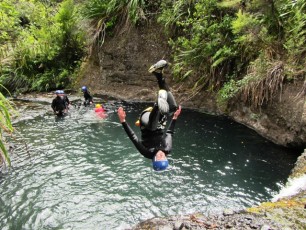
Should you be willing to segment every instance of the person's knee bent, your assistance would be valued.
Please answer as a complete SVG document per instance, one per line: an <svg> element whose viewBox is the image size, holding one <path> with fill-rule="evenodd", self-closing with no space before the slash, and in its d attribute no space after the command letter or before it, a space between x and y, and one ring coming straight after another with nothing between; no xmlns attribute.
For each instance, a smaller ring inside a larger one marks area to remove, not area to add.
<svg viewBox="0 0 306 230"><path fill-rule="evenodd" d="M140 118L141 127L142 126L143 126L147 128L149 124L149 120L150 112L146 112L142 114Z"/></svg>
<svg viewBox="0 0 306 230"><path fill-rule="evenodd" d="M159 124L159 114L158 109L156 113L156 111L146 112L142 113L142 114L140 118L140 123L141 127L149 130L153 131L157 129Z"/></svg>

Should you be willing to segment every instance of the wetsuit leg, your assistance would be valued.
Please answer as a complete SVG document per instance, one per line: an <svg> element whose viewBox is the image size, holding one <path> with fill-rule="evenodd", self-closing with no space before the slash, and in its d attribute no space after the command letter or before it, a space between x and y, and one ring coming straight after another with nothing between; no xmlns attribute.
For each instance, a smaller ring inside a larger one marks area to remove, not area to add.
<svg viewBox="0 0 306 230"><path fill-rule="evenodd" d="M167 91L171 91L170 90L164 78L163 77L162 73L153 72L153 73L157 79L158 84L160 89L163 89Z"/></svg>
<svg viewBox="0 0 306 230"><path fill-rule="evenodd" d="M172 148L172 142L176 120L171 120L170 124L169 125L166 133L164 134L163 139L163 148L165 149L163 149L166 154L169 154L171 152Z"/></svg>
<svg viewBox="0 0 306 230"><path fill-rule="evenodd" d="M169 105L170 111L171 112L172 112L176 111L177 107L177 104L173 95L170 91L170 89L166 82L164 77L163 77L162 73L154 72L153 73L156 78L160 89L162 89L166 90L168 95L167 96L167 101Z"/></svg>
<svg viewBox="0 0 306 230"><path fill-rule="evenodd" d="M64 116L64 111L60 110L59 112L58 110L57 116Z"/></svg>
<svg viewBox="0 0 306 230"><path fill-rule="evenodd" d="M167 91L168 95L167 96L167 101L169 105L169 109L170 113L174 112L176 111L178 107L173 95L170 91Z"/></svg>

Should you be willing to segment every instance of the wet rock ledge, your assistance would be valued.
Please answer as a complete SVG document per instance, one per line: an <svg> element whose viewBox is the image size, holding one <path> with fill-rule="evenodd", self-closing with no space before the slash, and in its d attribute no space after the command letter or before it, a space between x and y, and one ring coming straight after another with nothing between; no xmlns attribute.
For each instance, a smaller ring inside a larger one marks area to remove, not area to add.
<svg viewBox="0 0 306 230"><path fill-rule="evenodd" d="M136 226L133 230L141 230L145 229L150 230L177 230L198 229L196 230L205 229L239 229L243 230L250 229L259 229L263 230L274 229L282 229L281 225L260 215L249 214L246 212L242 212L236 213L230 210L225 210L222 215L214 216L205 216L199 213L187 216L179 217L172 217L163 219L157 218L145 221Z"/></svg>

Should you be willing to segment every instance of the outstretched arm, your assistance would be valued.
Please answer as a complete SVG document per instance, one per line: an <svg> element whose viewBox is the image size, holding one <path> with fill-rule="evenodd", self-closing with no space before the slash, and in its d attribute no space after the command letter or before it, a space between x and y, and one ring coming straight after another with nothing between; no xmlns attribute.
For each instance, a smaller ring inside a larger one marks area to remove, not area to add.
<svg viewBox="0 0 306 230"><path fill-rule="evenodd" d="M179 106L175 113L173 115L172 120L171 120L167 130L166 133L169 134L173 135L176 121L181 112L181 106Z"/></svg>
<svg viewBox="0 0 306 230"><path fill-rule="evenodd" d="M121 123L125 122L126 114L126 113L122 107L119 107L117 112L118 114L118 115L120 122Z"/></svg>
<svg viewBox="0 0 306 230"><path fill-rule="evenodd" d="M126 117L126 113L123 109L122 107L119 107L117 112L120 122L122 125L129 138L133 143L138 151L145 157L151 159L152 157L152 153L146 149L143 145L139 140L137 136L132 129L128 124L125 119Z"/></svg>
<svg viewBox="0 0 306 230"><path fill-rule="evenodd" d="M166 132L164 140L164 150L167 154L171 152L172 148L172 137L174 133L175 124L177 119L181 112L181 107L180 105L174 114L172 119Z"/></svg>
<svg viewBox="0 0 306 230"><path fill-rule="evenodd" d="M51 106L52 109L55 114L56 112L56 104L55 100L53 100Z"/></svg>
<svg viewBox="0 0 306 230"><path fill-rule="evenodd" d="M181 107L180 105L174 114L172 119L175 120L177 119L181 112Z"/></svg>

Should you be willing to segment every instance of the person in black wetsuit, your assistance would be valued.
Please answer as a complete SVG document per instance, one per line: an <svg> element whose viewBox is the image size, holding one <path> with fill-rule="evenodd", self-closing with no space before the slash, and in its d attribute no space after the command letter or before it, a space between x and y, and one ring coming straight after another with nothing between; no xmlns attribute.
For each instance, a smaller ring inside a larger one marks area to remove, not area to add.
<svg viewBox="0 0 306 230"><path fill-rule="evenodd" d="M60 90L59 93L60 91L60 95L63 100L64 100L65 104L65 113L67 113L69 108L70 102L67 95L65 94L64 90Z"/></svg>
<svg viewBox="0 0 306 230"><path fill-rule="evenodd" d="M82 86L81 90L82 90L84 97L85 100L84 105L85 106L93 104L93 100L92 96L91 96L89 91L88 90L86 86Z"/></svg>
<svg viewBox="0 0 306 230"><path fill-rule="evenodd" d="M56 97L53 100L51 106L54 112L57 116L63 116L65 112L66 106L65 100L61 97L61 90L56 90L55 95L56 93Z"/></svg>
<svg viewBox="0 0 306 230"><path fill-rule="evenodd" d="M176 121L181 111L181 106L177 107L175 100L167 85L163 76L163 69L167 64L165 60L161 60L154 65L150 67L149 72L153 73L156 76L160 90L159 90L157 102L154 106L146 109L141 113L138 123L141 130L141 140L139 140L137 136L125 120L126 114L122 107L119 106L118 113L119 120L130 139L138 150L143 156L152 160L154 170L158 171L165 170L168 166L167 155L172 151L172 139ZM165 124L169 115L173 115L167 130L164 133Z"/></svg>

